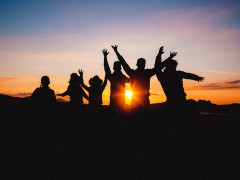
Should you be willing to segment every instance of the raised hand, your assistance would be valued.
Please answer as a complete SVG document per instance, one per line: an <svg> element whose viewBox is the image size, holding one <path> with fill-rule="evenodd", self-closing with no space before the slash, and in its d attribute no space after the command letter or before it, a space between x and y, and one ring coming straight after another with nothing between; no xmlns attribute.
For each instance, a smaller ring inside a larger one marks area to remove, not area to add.
<svg viewBox="0 0 240 180"><path fill-rule="evenodd" d="M79 69L78 72L80 76L83 76L83 70L81 69Z"/></svg>
<svg viewBox="0 0 240 180"><path fill-rule="evenodd" d="M170 52L170 56L169 56L171 59L177 55L177 52Z"/></svg>
<svg viewBox="0 0 240 180"><path fill-rule="evenodd" d="M164 52L164 46L161 46L159 50L159 54L163 54Z"/></svg>
<svg viewBox="0 0 240 180"><path fill-rule="evenodd" d="M118 46L119 45L113 45L110 47L112 47L114 51L119 51L117 50Z"/></svg>
<svg viewBox="0 0 240 180"><path fill-rule="evenodd" d="M102 50L104 57L108 57L106 56L110 53L106 50L108 49L104 49Z"/></svg>

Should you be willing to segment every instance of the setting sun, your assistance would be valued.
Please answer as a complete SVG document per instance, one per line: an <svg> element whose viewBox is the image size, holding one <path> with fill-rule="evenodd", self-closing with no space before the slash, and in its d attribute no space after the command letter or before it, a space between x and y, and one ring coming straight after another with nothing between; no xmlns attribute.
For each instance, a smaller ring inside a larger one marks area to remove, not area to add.
<svg viewBox="0 0 240 180"><path fill-rule="evenodd" d="M131 104L132 96L132 91L130 90L126 90L125 93L125 100L126 104L130 104L129 105Z"/></svg>
<svg viewBox="0 0 240 180"><path fill-rule="evenodd" d="M132 91L130 90L126 90L125 94L128 99L131 99L132 97Z"/></svg>

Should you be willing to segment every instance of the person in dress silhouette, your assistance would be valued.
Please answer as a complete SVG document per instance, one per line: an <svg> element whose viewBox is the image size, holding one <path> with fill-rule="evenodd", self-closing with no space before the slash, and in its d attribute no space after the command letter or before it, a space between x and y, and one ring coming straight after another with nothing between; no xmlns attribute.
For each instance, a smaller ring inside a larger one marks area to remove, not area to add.
<svg viewBox="0 0 240 180"><path fill-rule="evenodd" d="M125 102L125 83L129 83L130 82L129 78L124 75L121 70L121 64L119 61L115 61L113 65L113 74L111 71L108 63L107 56L110 53L105 49L101 52L103 52L104 58L104 66L105 72L107 75L107 77L111 84L110 87L110 107L115 116L121 116L124 114Z"/></svg>
<svg viewBox="0 0 240 180"><path fill-rule="evenodd" d="M186 94L183 85L183 79L187 79L194 80L199 82L204 80L204 78L197 75L191 73L187 73L183 71L177 70L177 68L178 62L172 58L169 58L164 61L162 63L160 58L156 63L156 66L163 67L156 74L159 81L167 98L166 102L168 106L171 111L179 112L183 109L186 104ZM171 53L170 51L170 54L174 54L176 55L178 53Z"/></svg>
<svg viewBox="0 0 240 180"><path fill-rule="evenodd" d="M144 58L139 58L137 61L137 69L134 70L130 68L130 67L126 62L124 58L122 57L118 51L118 47L119 46L116 45L112 46L112 47L116 54L125 71L130 78L130 82L132 91L132 98L131 105L132 113L135 114L141 113L142 114L148 114L148 113L150 106L149 95L150 97L149 89L150 91L150 81L151 77L155 75L158 70L158 68L161 68L161 66L155 67L151 69L145 69L146 61ZM161 47L159 51L156 59L161 57L163 53L163 47Z"/></svg>
<svg viewBox="0 0 240 180"><path fill-rule="evenodd" d="M69 85L67 89L64 93L60 94L56 94L63 97L67 95L71 96L70 97L70 101L69 103L73 105L83 105L83 97L88 100L89 99L87 95L80 85L82 80L81 77L78 76L77 73L72 73L70 77Z"/></svg>
<svg viewBox="0 0 240 180"><path fill-rule="evenodd" d="M31 100L34 104L41 105L47 105L52 104L56 102L56 98L54 90L53 90L49 88L50 80L48 76L43 76L41 79L41 83L40 87L35 89L31 96Z"/></svg>
<svg viewBox="0 0 240 180"><path fill-rule="evenodd" d="M83 71L81 70L79 70L80 78L81 76L82 81L81 83L83 88L88 91L89 95L89 104L91 108L97 108L101 107L102 103L102 94L107 84L107 75L105 75L104 83L97 75L91 78L90 77L89 83L90 87L86 86L83 80Z"/></svg>

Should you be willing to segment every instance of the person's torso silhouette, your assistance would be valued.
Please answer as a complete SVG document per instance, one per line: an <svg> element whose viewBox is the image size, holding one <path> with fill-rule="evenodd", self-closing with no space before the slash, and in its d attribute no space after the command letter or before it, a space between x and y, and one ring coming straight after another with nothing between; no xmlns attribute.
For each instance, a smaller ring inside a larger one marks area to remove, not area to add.
<svg viewBox="0 0 240 180"><path fill-rule="evenodd" d="M83 98L85 95L85 93L81 86L74 84L75 85L71 84L73 85L69 85L67 90L68 92L69 97L70 95L70 103L75 104L77 104L82 105L83 103Z"/></svg>
<svg viewBox="0 0 240 180"><path fill-rule="evenodd" d="M143 58L139 58L137 61L137 69L135 70L131 69L124 59L119 53L117 49L117 46L112 46L115 52L125 71L129 77L132 91L132 97L131 106L132 110L141 111L148 111L150 106L149 95L151 94L149 93L150 87L150 78L157 73L155 67L151 69L145 69L146 60Z"/></svg>
<svg viewBox="0 0 240 180"><path fill-rule="evenodd" d="M85 92L80 85L81 83L81 77L79 77L76 73L72 73L71 76L69 83L69 85L67 89L68 90L63 93L58 95L65 97L63 96L69 95L70 97L70 101L69 103L73 105L82 105L83 103L83 96L86 99L88 99L88 97Z"/></svg>
<svg viewBox="0 0 240 180"><path fill-rule="evenodd" d="M187 73L182 71L176 70L177 65L178 65L177 61L176 61L172 59L168 59L165 63L165 68L163 71L159 71L157 74L157 77L162 86L163 89L165 94L166 94L168 104L169 103L178 103L185 102L186 100L186 94L183 85L183 79L189 79L197 81L202 81L203 79L204 78L197 75L191 73Z"/></svg>
<svg viewBox="0 0 240 180"><path fill-rule="evenodd" d="M52 89L49 88L50 81L48 76L43 76L41 79L41 85L40 87L35 89L31 96L31 100L34 104L43 105L48 105L56 102L56 98L55 93Z"/></svg>
<svg viewBox="0 0 240 180"><path fill-rule="evenodd" d="M129 81L129 79L120 71L114 71L110 76L109 78L108 78L111 84L110 89L110 106L118 106L115 108L123 108L125 104L125 83L128 83Z"/></svg>
<svg viewBox="0 0 240 180"><path fill-rule="evenodd" d="M107 56L110 53L105 49L101 52L103 52L104 58L104 66L105 72L107 75L107 77L110 82L110 106L115 112L116 114L118 111L122 111L124 109L125 105L125 84L130 82L130 79L123 74L121 70L121 64L119 61L115 61L113 65L113 69L114 71L112 74L108 63ZM122 112L118 112L120 113Z"/></svg>
<svg viewBox="0 0 240 180"><path fill-rule="evenodd" d="M85 85L83 81L81 82L83 87L83 88L87 90L89 94L89 105L94 108L96 107L100 107L102 104L102 94L105 88L107 83L107 79L105 75L105 77L104 83L97 75L92 78L90 78L89 82L90 86L89 87ZM81 77L83 80L83 72L81 71L79 71Z"/></svg>

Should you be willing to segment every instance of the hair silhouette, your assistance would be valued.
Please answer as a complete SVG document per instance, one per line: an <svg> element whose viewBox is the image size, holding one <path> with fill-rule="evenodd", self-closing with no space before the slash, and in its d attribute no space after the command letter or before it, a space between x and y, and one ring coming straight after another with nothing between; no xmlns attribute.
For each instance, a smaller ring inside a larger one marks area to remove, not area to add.
<svg viewBox="0 0 240 180"><path fill-rule="evenodd" d="M60 94L57 95L61 96L65 97L63 96L69 95L70 97L70 102L68 103L75 105L82 105L83 103L83 97L88 100L89 99L87 95L80 85L82 80L81 77L78 76L77 73L72 73L70 76L69 85L67 89L64 93Z"/></svg>
<svg viewBox="0 0 240 180"><path fill-rule="evenodd" d="M34 104L41 105L46 105L51 104L56 102L56 98L55 93L52 89L49 88L50 80L48 76L43 76L41 79L41 83L40 87L35 89L31 96L31 100Z"/></svg>
<svg viewBox="0 0 240 180"><path fill-rule="evenodd" d="M105 49L101 52L103 52L104 58L104 66L105 72L107 75L107 77L111 84L110 87L110 106L115 115L123 115L124 111L125 103L125 83L129 83L130 81L130 79L123 74L121 70L121 64L118 60L114 62L113 71L114 69L113 74L111 71L108 63L107 56L110 53Z"/></svg>

